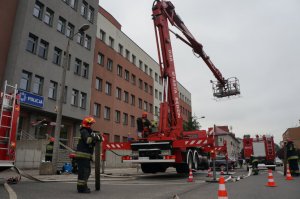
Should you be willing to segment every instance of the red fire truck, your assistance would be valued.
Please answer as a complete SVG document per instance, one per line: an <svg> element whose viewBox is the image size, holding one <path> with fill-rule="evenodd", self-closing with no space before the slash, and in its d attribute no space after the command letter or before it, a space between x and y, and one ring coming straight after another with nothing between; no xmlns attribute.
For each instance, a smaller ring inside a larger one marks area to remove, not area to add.
<svg viewBox="0 0 300 199"><path fill-rule="evenodd" d="M207 162L205 157L208 153L215 154L215 150L226 150L226 144L218 149L214 144L214 139L213 135L209 135L204 131L198 131L184 132L183 127L183 121L180 110L179 97L172 49L170 32L193 49L194 53L204 61L217 79L213 84L214 96L218 98L231 96L240 94L238 78L224 79L219 70L217 69L203 50L202 44L198 43L175 11L174 5L169 1L165 1L155 0L152 8L158 54L159 65L164 88L163 101L160 105L160 112L159 123L157 132L153 132L146 137L131 142L117 143L109 143L104 141L102 145L102 160L106 160L106 150L131 150L131 155L123 156L121 161L141 164L141 168L144 173L164 172L169 167L175 167L178 173L186 173L191 169L200 169L205 164L207 169ZM168 23L179 29L185 37L180 36L169 29Z"/></svg>
<svg viewBox="0 0 300 199"><path fill-rule="evenodd" d="M17 127L20 110L20 102L19 104L20 98L18 93L17 95L17 85L13 86L7 84L7 80L4 83L4 89L0 96L0 105L1 109L0 116L0 171L13 167L15 163L15 155L17 132Z"/></svg>
<svg viewBox="0 0 300 199"><path fill-rule="evenodd" d="M274 145L274 141L273 136L265 135L260 136L258 135L257 134L255 138L251 138L250 135L244 135L243 141L244 157L246 161L247 165L247 171L251 166L251 155L254 158L259 160L258 168L260 169L267 168L275 169L276 166L275 163L276 154Z"/></svg>

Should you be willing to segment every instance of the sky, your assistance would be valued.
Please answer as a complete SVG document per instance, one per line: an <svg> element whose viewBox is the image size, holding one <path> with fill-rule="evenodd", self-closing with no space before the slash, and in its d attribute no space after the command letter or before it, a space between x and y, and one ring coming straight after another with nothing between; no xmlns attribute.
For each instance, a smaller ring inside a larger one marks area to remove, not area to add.
<svg viewBox="0 0 300 199"><path fill-rule="evenodd" d="M192 93L192 114L199 118L205 115L205 118L198 120L203 129L216 125L220 126L225 125L229 126L236 135L242 138L245 133L253 136L265 134L273 135L276 143L282 140L282 135L287 129L299 126L300 120L300 0L294 0L206 0L172 0L175 10L197 41L202 44L206 53L225 78L236 77L240 80L241 95L238 97L216 101L213 97L212 87L210 81L216 79L202 59L194 56L192 49L181 41L172 36L172 44L177 80ZM99 0L99 4L118 20L122 27L122 31L155 60L158 59L153 22L151 17L153 0L145 0L128 1L123 0ZM179 33L181 32L170 24L170 29Z"/></svg>

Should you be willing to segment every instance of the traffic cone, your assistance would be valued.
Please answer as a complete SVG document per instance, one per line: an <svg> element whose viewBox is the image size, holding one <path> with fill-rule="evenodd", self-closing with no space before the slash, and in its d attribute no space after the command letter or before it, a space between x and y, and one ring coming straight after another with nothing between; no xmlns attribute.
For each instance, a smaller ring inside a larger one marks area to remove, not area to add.
<svg viewBox="0 0 300 199"><path fill-rule="evenodd" d="M190 169L189 172L189 176L187 182L193 182L194 181L193 178L192 169Z"/></svg>
<svg viewBox="0 0 300 199"><path fill-rule="evenodd" d="M287 166L287 171L286 176L286 180L293 180L293 179L290 172L289 165L288 163Z"/></svg>
<svg viewBox="0 0 300 199"><path fill-rule="evenodd" d="M272 174L272 170L270 168L268 171L268 183L265 185L271 187L276 187L276 185Z"/></svg>
<svg viewBox="0 0 300 199"><path fill-rule="evenodd" d="M218 195L218 199L228 199L228 197L225 185L225 181L223 176L221 176L219 180L219 186Z"/></svg>
<svg viewBox="0 0 300 199"><path fill-rule="evenodd" d="M212 177L213 175L211 173L211 168L208 169L207 177Z"/></svg>

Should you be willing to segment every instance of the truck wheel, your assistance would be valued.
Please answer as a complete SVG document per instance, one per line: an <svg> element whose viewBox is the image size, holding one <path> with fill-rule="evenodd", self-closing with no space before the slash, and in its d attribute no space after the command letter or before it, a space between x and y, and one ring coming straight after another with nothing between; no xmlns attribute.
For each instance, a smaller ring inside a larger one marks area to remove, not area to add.
<svg viewBox="0 0 300 199"><path fill-rule="evenodd" d="M193 154L193 168L196 170L200 169L199 168L199 155L197 151L195 150Z"/></svg>

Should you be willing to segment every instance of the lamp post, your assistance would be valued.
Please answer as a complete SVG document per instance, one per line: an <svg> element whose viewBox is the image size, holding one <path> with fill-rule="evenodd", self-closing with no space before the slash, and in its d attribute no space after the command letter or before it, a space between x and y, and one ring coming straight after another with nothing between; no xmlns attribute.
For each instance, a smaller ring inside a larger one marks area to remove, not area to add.
<svg viewBox="0 0 300 199"><path fill-rule="evenodd" d="M59 153L59 144L61 125L62 117L62 113L64 94L66 79L66 73L69 63L69 52L70 42L74 37L76 35L79 33L84 33L84 31L88 30L90 26L88 24L84 24L73 36L69 37L68 40L64 58L63 63L63 72L61 78L61 85L60 87L58 99L56 107L57 113L55 127L54 138L53 153L52 160L52 164L53 174L55 174L57 170L58 157Z"/></svg>

